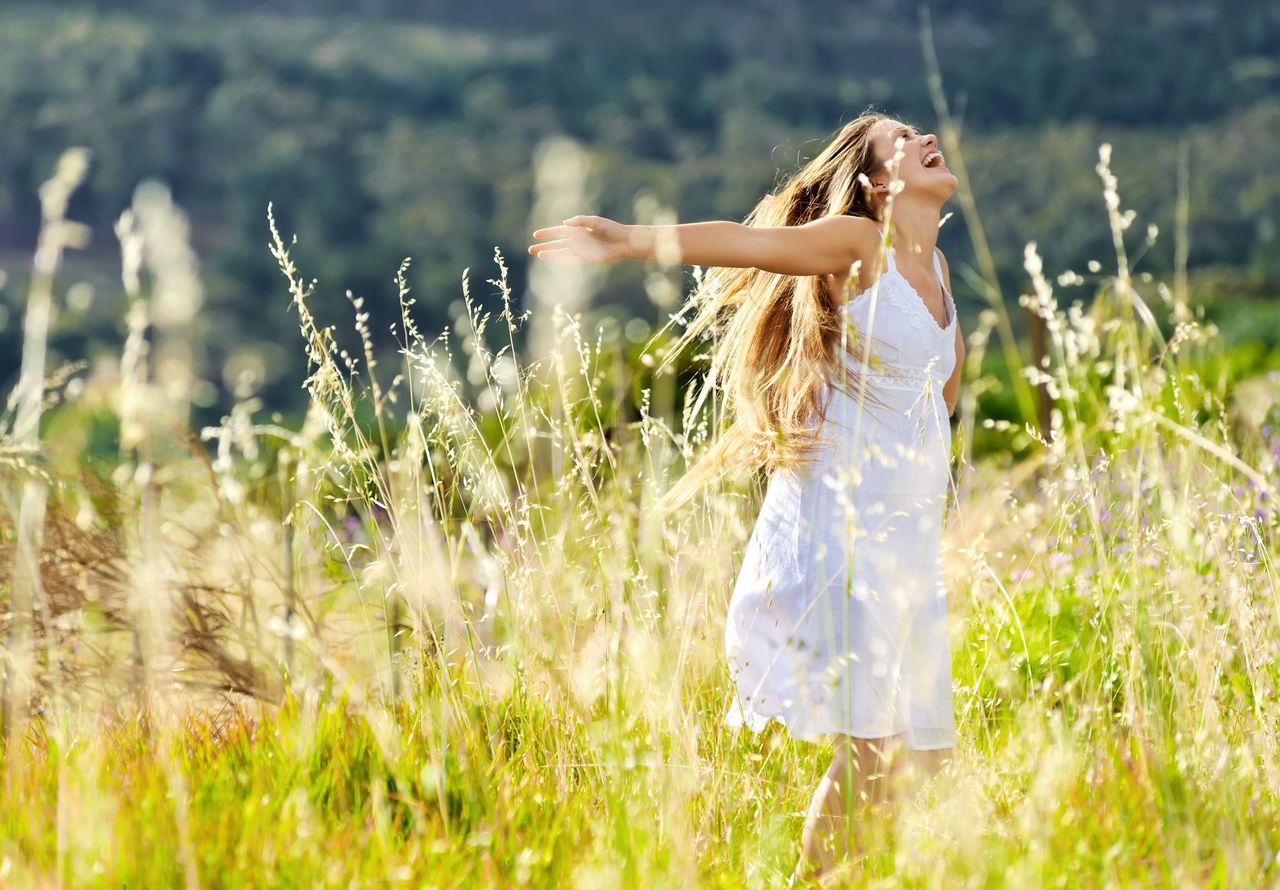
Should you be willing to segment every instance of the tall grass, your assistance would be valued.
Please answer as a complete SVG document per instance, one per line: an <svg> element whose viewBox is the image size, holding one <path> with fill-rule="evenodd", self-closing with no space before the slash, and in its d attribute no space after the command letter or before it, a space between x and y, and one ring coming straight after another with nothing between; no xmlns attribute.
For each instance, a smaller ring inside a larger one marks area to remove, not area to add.
<svg viewBox="0 0 1280 890"><path fill-rule="evenodd" d="M639 372L622 358L615 330L585 331L583 314L554 311L549 351L523 360L516 347L530 312L517 312L500 253L492 300L475 298L465 273L462 317L431 340L417 327L405 264L397 271L400 317L378 320L351 294L355 345L349 352L271 215L271 242L309 359L308 414L298 430L265 421L249 386L219 427L192 431L186 413L193 377L181 360L199 291L179 212L158 187L145 187L119 225L129 332L115 371L48 375L42 354L57 254L44 253L30 298L22 383L4 423L5 727L0 876L17 886L330 886L387 882L418 886L775 886L794 864L805 807L830 754L773 726L759 736L729 733L720 722L731 691L720 645L723 612L761 487L709 490L693 510L663 517L655 504L716 424L714 416L641 392L638 419L627 420L624 394ZM978 395L1003 383L982 371L998 313L985 308L971 331L957 439L957 491L944 534L960 744L952 763L905 813L868 864L871 886L1260 886L1274 881L1280 852L1275 511L1280 415L1257 402L1268 381L1236 382L1220 372L1214 335L1184 294L1135 269L1106 145L1097 165L1117 253L1112 271L1047 277L1032 243L1022 304L1044 319L1049 356L1025 376L1054 399L1047 433L978 416ZM76 428L106 416L116 427L120 454L106 469L75 452ZM974 429L1035 444L1023 461L969 459ZM374 348L373 325L391 325L400 345L392 368ZM72 230L50 206L48 239ZM1093 293L1063 305L1061 292L1088 283Z"/></svg>

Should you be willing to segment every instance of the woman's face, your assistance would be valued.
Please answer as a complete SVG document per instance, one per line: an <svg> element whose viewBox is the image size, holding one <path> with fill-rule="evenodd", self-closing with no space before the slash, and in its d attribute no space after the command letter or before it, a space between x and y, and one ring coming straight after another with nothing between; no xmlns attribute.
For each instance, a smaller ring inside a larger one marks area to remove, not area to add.
<svg viewBox="0 0 1280 890"><path fill-rule="evenodd" d="M958 187L958 179L945 164L945 158L941 156L934 134L921 134L909 125L893 119L886 119L877 123L871 132L876 155L887 163L895 154L895 140L900 136L906 138L902 147L903 156L897 169L897 177L903 181L903 190L898 196L932 196L942 204ZM873 170L869 177L873 184L889 183L893 176L883 162L878 169ZM876 192L882 199L888 192L879 188Z"/></svg>

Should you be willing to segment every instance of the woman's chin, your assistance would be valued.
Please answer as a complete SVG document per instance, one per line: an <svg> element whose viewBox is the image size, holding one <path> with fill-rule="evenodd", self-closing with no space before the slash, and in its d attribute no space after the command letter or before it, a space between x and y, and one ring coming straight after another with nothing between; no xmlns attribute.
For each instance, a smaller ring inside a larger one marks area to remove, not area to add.
<svg viewBox="0 0 1280 890"><path fill-rule="evenodd" d="M947 168L932 171L926 182L928 189L949 194L953 193L958 188L959 182L958 177Z"/></svg>

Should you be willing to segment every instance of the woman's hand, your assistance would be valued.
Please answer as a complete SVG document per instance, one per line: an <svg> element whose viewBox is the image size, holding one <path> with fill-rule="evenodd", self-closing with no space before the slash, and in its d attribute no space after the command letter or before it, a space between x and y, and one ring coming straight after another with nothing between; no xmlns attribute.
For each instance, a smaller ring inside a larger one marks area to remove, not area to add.
<svg viewBox="0 0 1280 890"><path fill-rule="evenodd" d="M600 216L578 215L566 219L562 225L543 228L533 231L533 237L555 239L529 245L528 252L536 257L579 264L603 264L631 258L630 226Z"/></svg>

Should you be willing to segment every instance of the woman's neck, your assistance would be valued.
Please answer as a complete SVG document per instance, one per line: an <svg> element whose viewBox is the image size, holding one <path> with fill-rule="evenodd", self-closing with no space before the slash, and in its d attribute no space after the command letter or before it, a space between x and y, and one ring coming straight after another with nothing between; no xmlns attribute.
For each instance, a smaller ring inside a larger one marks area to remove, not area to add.
<svg viewBox="0 0 1280 890"><path fill-rule="evenodd" d="M941 206L915 204L899 200L892 207L891 230L891 238L896 258L900 259L905 256L931 258L937 242L937 235L941 211Z"/></svg>

